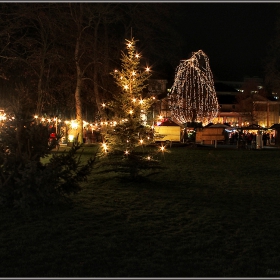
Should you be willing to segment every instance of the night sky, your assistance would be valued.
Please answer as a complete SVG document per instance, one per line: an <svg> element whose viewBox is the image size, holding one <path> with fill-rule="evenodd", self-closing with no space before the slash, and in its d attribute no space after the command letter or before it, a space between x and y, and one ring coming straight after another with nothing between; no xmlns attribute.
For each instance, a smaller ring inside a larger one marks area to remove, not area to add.
<svg viewBox="0 0 280 280"><path fill-rule="evenodd" d="M208 55L211 69L216 80L221 80L242 81L245 76L258 76L264 79L264 67L268 46L274 35L275 27L275 22L277 15L277 8L280 3L184 3L178 5L178 14L174 14L174 24L181 30L181 34L184 39L184 46L181 55L181 59L186 59L194 51L201 49Z"/></svg>

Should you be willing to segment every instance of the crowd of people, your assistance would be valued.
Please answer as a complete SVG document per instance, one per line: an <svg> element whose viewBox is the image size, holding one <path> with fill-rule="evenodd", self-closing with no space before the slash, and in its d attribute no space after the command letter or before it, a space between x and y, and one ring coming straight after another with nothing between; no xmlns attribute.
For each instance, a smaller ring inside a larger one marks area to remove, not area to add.
<svg viewBox="0 0 280 280"><path fill-rule="evenodd" d="M244 132L240 133L236 131L229 134L229 143L232 144L237 144L238 140L240 142L242 142L249 147L253 147L252 148L256 145L257 137L257 133L259 132ZM273 134L271 134L268 132L263 131L259 136L260 136L262 141L262 145L265 146L269 145L275 142L275 139Z"/></svg>

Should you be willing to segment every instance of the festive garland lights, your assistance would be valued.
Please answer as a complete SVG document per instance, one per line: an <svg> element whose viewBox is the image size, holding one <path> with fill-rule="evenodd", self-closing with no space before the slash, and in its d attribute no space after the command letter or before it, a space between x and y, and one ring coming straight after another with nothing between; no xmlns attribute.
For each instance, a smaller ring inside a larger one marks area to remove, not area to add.
<svg viewBox="0 0 280 280"><path fill-rule="evenodd" d="M189 122L202 122L203 125L206 125L212 121L218 114L218 102L214 86L213 77L209 64L209 60L206 54L201 49L198 52L192 53L192 57L187 60L182 60L176 70L174 83L169 94L169 108L170 108L172 117L179 122L183 124Z"/></svg>

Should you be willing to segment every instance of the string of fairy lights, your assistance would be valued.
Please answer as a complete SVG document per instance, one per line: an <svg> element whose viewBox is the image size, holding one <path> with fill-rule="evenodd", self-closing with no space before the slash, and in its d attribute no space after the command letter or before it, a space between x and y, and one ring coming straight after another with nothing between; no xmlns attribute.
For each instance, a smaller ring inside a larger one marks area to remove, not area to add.
<svg viewBox="0 0 280 280"><path fill-rule="evenodd" d="M189 122L202 122L203 126L211 122L217 115L219 106L214 86L213 77L210 67L207 55L201 50L197 51L198 52L193 53L191 58L186 60L182 60L176 69L174 82L169 95L169 108L170 108L172 117L182 124Z"/></svg>
<svg viewBox="0 0 280 280"><path fill-rule="evenodd" d="M118 96L119 104L118 104L121 108L123 114L130 118L130 116L135 115L141 119L141 123L145 126L147 126L147 111L150 106L155 98L156 97L144 98L142 97L143 89L147 86L146 82L151 75L151 70L149 66L145 66L144 71L139 70L143 67L140 67L141 54L135 50L136 41L132 37L131 40L126 40L126 53L122 51L121 66L121 70L116 69L111 73L114 78L116 83L123 92ZM128 156L131 151L130 150L134 148L135 144L135 140L131 135L127 135L127 139L121 145L123 146L125 155ZM147 137L139 139L138 145L142 145L147 144L151 141L149 136L145 136ZM103 143L103 149L105 153L109 150L108 143ZM126 121L126 119L122 120L117 119L116 124L121 124L121 122ZM150 156L146 158L150 161Z"/></svg>
<svg viewBox="0 0 280 280"><path fill-rule="evenodd" d="M101 121L90 123L86 121L83 121L83 129L93 132L97 131L101 132L103 127L113 127L128 121L128 118L134 114L139 114L144 125L147 125L146 119L147 109L155 97L145 98L142 97L142 91L148 85L144 82L151 76L150 67L146 66L145 71L140 71L139 67L141 55L135 51L135 39L127 40L127 48L128 54L127 56L123 55L122 62L122 70L116 70L112 73L115 78L116 82L122 89L128 98L126 104L126 118L106 121ZM61 133L61 127L65 128L68 140L72 141L74 138L78 130L80 131L80 125L77 120L63 120L57 117L47 117L35 115L34 118L34 122L43 124L55 130L56 133ZM146 138L139 139L139 145L144 145L150 142L149 136ZM108 143L101 143L105 152L108 151ZM102 103L101 106L104 109L110 104ZM162 145L159 149L163 152L166 148ZM129 150L125 149L125 155L129 155ZM2 121L4 121L6 117L4 115ZM149 161L150 156L146 157ZM153 125L151 127L153 130Z"/></svg>

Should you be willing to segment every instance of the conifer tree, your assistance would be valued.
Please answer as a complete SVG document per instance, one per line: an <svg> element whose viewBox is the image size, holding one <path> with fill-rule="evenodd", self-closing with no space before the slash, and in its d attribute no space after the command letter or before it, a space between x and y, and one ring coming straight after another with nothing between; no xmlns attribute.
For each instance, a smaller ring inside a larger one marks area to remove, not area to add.
<svg viewBox="0 0 280 280"><path fill-rule="evenodd" d="M155 156L152 156L151 151L154 149L147 147L152 141L152 127L147 125L147 120L146 115L153 102L153 98L145 96L143 90L148 86L147 82L151 74L148 66L141 72L141 55L136 50L136 42L133 37L131 40L126 40L126 52L122 52L121 65L121 70L115 70L112 74L120 90L109 104L107 104L114 113L114 120L112 120L112 126L108 127L103 131L104 139L103 145L104 153L108 154L108 160L107 164L111 166L113 171L122 172L129 174L131 178L135 178L139 176L142 170L151 169L159 166Z"/></svg>
<svg viewBox="0 0 280 280"><path fill-rule="evenodd" d="M68 151L57 153L52 152L58 143L59 139L62 136L58 134L56 139L50 140L50 132L48 126L37 122L30 112L31 108L27 94L24 96L20 96L18 102L13 105L5 121L1 121L0 144L0 206L8 206L26 208L37 206L45 206L62 202L69 199L69 195L77 192L81 190L80 183L86 180L92 169L94 162L94 158L89 159L87 163L81 163L80 156L76 153L82 144L76 144ZM44 163L41 159L49 157Z"/></svg>

